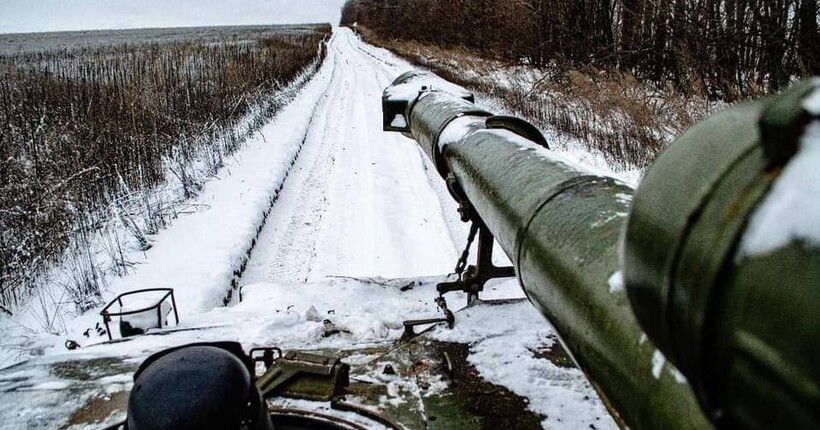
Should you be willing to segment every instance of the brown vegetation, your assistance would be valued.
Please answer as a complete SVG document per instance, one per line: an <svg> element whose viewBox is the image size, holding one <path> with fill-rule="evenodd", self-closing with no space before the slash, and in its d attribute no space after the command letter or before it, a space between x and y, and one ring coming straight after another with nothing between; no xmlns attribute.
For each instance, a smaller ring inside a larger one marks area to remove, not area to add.
<svg viewBox="0 0 820 430"><path fill-rule="evenodd" d="M820 73L820 53L817 0L439 0L350 0L343 9L342 23L346 25L357 23L370 29L383 38L431 43L445 47L464 46L484 56L539 66L555 65L571 69L590 66L635 74L638 79L673 83L682 93L703 92L711 97L729 101L783 88L793 76L806 76Z"/></svg>
<svg viewBox="0 0 820 430"><path fill-rule="evenodd" d="M488 60L465 48L443 48L434 45L410 41L390 40L379 37L365 27L358 27L360 34L371 43L388 49L416 64L431 70L450 81L491 97L502 104L503 109L527 119L543 130L555 130L562 133L550 137L551 145L561 148L564 143L575 141L589 151L602 157L614 171L640 169L649 165L670 140L699 119L720 105L701 97L684 95L672 87L639 80L629 73L585 67L580 69L557 72L549 68L536 69L512 66L504 62Z"/></svg>
<svg viewBox="0 0 820 430"><path fill-rule="evenodd" d="M794 78L820 73L820 53L817 0L349 0L343 9L342 24L355 26L369 42L380 45L457 83L492 96L503 103L505 108L534 122L543 129L553 128L577 139L589 149L602 155L614 169L645 168L674 136L723 103L764 95L784 87ZM515 73L524 66L538 76L534 78Z"/></svg>
<svg viewBox="0 0 820 430"><path fill-rule="evenodd" d="M83 241L115 213L146 249L150 244L146 236L156 232L177 210L156 202L149 191L165 181L169 171L181 185L185 197L196 195L206 175L215 173L226 156L276 112L282 102L273 97L321 57L320 43L330 32L329 25L303 31L263 32L256 37L213 41L179 40L163 43L141 43L48 51L0 56L0 270L0 304L10 307L29 295L37 277L71 245L70 260L74 260L70 292L76 304L85 308L98 293L100 275ZM121 243L106 244L112 254L122 254ZM143 206L138 215L130 210L128 202Z"/></svg>

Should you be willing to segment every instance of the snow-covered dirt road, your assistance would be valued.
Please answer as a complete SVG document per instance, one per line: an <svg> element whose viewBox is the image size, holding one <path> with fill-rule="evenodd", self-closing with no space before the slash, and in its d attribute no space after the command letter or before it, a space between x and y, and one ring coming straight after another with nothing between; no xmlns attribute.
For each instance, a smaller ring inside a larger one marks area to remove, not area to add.
<svg viewBox="0 0 820 430"><path fill-rule="evenodd" d="M241 283L247 285L262 282L304 282L332 276L381 276L389 278L441 274L451 271L457 256L454 240L463 243L465 230L455 218L455 208L440 179L416 144L404 136L381 132L381 92L397 75L408 68L376 55L347 29L338 29L330 45L329 60L333 66L332 78L316 110L301 154L286 181L255 248Z"/></svg>

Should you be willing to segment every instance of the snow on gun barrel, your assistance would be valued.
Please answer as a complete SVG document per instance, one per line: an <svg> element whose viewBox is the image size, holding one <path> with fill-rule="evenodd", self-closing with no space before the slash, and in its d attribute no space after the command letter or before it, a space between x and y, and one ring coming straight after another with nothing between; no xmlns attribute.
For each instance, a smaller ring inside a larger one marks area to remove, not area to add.
<svg viewBox="0 0 820 430"><path fill-rule="evenodd" d="M765 252L751 253L742 244L777 226L760 224L794 223L790 217L776 221L766 215L787 190L815 189L792 177L816 182L816 176L801 174L816 142L818 80L803 82L773 98L741 104L700 123L679 137L649 169L637 192L610 178L593 175L568 165L519 130L491 128L491 114L478 107L463 92L435 89L435 78L409 74L400 76L383 94L384 130L401 132L417 141L451 185L457 187L514 263L519 280L533 303L558 331L562 341L622 424L634 429L669 428L817 428L820 424L820 330L820 244L798 226L820 227L815 211L802 211L797 227L776 230L789 232ZM608 281L617 270L623 273L625 289L610 291ZM408 127L398 130L389 125L400 113ZM816 194L804 193L799 198L816 206Z"/></svg>
<svg viewBox="0 0 820 430"><path fill-rule="evenodd" d="M435 75L417 70L413 70L404 73L395 80L392 85L384 91L382 101L384 124L383 130L388 131L409 132L409 118L406 114L407 106L415 100L421 92L433 90L446 92L456 97L474 103L474 95L461 87L444 80Z"/></svg>

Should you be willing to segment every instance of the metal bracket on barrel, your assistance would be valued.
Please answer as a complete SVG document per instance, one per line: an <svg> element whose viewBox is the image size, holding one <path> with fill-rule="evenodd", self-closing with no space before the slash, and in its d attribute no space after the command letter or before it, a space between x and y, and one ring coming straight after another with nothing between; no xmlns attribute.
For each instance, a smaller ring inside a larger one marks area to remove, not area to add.
<svg viewBox="0 0 820 430"><path fill-rule="evenodd" d="M493 248L494 244L494 237L483 223L477 222L481 224L478 227L478 252L476 265L467 266L457 281L444 282L437 285L437 291L442 295L454 291L462 291L468 294L468 304L472 304L479 299L479 293L483 291L485 283L493 279L500 278L515 277L514 267L510 266L499 267L494 265L492 261Z"/></svg>
<svg viewBox="0 0 820 430"><path fill-rule="evenodd" d="M469 202L452 174L447 177L447 184L449 192L459 204L458 210L462 221L472 223L466 246L455 268L455 274L459 276L459 280L440 283L436 287L440 295L455 291L462 291L468 294L468 305L477 301L487 281L498 278L515 277L515 272L512 266L499 267L494 265L492 258L495 239L491 232ZM477 233L478 237L478 250L476 265L467 267L467 261L470 249Z"/></svg>

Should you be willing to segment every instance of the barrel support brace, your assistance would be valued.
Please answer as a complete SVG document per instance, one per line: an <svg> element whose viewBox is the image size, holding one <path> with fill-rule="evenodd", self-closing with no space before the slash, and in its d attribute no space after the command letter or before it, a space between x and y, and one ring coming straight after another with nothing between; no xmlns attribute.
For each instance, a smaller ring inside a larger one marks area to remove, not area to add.
<svg viewBox="0 0 820 430"><path fill-rule="evenodd" d="M514 267L510 266L500 267L494 265L492 259L495 238L471 205L453 176L449 174L447 178L448 189L459 205L458 211L462 221L471 223L470 231L466 245L456 265L454 274L458 276L458 280L439 283L436 288L439 294L435 301L440 310L444 313L443 317L412 320L404 321L404 332L402 336L403 341L410 340L418 334L413 330L417 326L444 323L451 329L455 318L453 312L448 308L444 294L455 291L462 291L468 294L467 304L468 306L478 301L480 292L482 292L487 281L498 278L515 277ZM478 235L478 248L476 265L467 266L470 250L475 239Z"/></svg>
<svg viewBox="0 0 820 430"><path fill-rule="evenodd" d="M463 222L471 222L471 227L466 246L455 268L455 273L460 278L455 281L444 282L437 285L437 290L440 295L455 291L462 291L468 294L468 306L479 299L479 295L487 281L498 278L515 277L513 266L498 267L493 264L492 258L495 239L492 233L478 214L458 183L454 175L450 172L445 179L449 192L458 204L458 211ZM478 249L476 265L467 267L467 261L476 233L478 233Z"/></svg>
<svg viewBox="0 0 820 430"><path fill-rule="evenodd" d="M476 215L473 220L473 228L478 228L478 249L476 264L469 266L459 274L459 279L455 281L444 282L437 285L437 291L442 295L454 291L462 291L468 294L468 305L479 299L479 292L482 292L487 281L498 278L515 277L514 267L510 266L499 267L494 265L492 258L495 239L490 231ZM468 251L472 241L468 241L467 249Z"/></svg>

